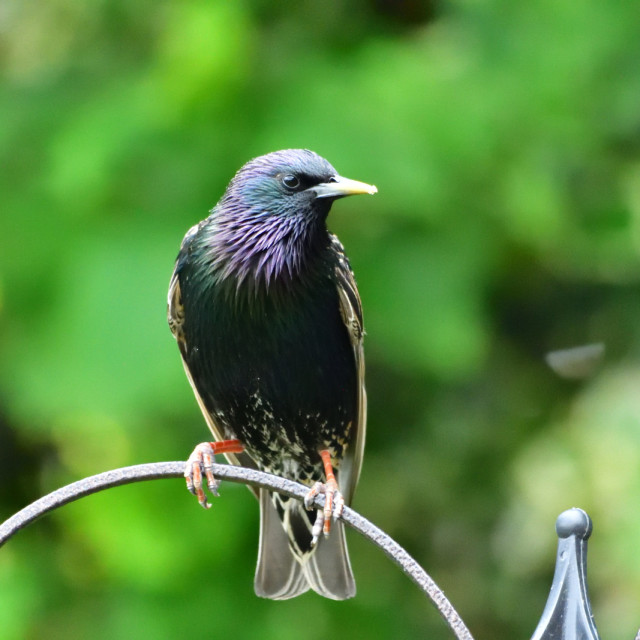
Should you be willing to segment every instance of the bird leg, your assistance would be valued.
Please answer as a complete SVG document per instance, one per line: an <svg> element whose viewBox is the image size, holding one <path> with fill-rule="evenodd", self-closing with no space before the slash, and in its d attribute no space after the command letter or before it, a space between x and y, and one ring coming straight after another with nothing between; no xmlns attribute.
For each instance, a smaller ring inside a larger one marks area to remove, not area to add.
<svg viewBox="0 0 640 640"><path fill-rule="evenodd" d="M207 509L211 506L208 502L203 487L203 472L206 479L206 483L209 490L214 496L218 497L218 487L219 483L214 477L212 470L215 455L219 453L242 453L245 449L238 439L213 442L204 442L197 445L188 459L184 474L186 481L187 489L196 496L201 506Z"/></svg>
<svg viewBox="0 0 640 640"><path fill-rule="evenodd" d="M345 504L344 498L340 491L334 473L329 450L322 450L320 453L323 463L325 472L326 482L316 482L305 497L304 502L306 508L311 509L316 495L321 494L325 494L325 501L324 508L317 511L317 515L312 530L312 547L317 543L320 533L323 532L325 537L329 535L331 527L331 520L332 516L337 518L341 515Z"/></svg>

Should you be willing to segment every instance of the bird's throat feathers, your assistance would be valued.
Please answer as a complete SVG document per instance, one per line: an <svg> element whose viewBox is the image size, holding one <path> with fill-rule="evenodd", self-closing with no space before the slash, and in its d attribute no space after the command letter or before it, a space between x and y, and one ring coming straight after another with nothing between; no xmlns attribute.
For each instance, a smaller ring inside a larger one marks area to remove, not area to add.
<svg viewBox="0 0 640 640"><path fill-rule="evenodd" d="M240 213L227 210L221 213L219 205L207 220L198 234L196 250L199 254L212 285L224 289L228 294L241 298L279 291L284 292L292 289L314 271L313 267L329 244L329 235L323 220L313 220L303 219L298 216L279 216L259 209L245 210Z"/></svg>

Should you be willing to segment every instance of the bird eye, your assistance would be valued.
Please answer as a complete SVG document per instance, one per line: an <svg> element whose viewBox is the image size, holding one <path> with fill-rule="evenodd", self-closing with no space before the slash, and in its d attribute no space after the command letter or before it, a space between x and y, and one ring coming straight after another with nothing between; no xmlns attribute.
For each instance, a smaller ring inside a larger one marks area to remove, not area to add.
<svg viewBox="0 0 640 640"><path fill-rule="evenodd" d="M298 177L292 174L286 174L282 179L282 183L286 188L294 190L300 186L300 181Z"/></svg>

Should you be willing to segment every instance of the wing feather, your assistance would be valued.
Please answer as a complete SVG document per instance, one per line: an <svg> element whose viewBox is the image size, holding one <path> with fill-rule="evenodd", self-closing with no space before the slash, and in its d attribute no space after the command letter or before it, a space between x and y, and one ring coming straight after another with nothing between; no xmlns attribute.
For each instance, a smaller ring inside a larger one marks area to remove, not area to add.
<svg viewBox="0 0 640 640"><path fill-rule="evenodd" d="M364 381L365 365L363 347L364 326L361 301L354 276L342 245L336 236L331 234L332 247L337 257L335 275L340 302L341 315L348 332L351 343L353 348L358 378L358 413L353 440L348 447L340 468L340 487L348 505L351 501L360 475L365 444L367 401Z"/></svg>
<svg viewBox="0 0 640 640"><path fill-rule="evenodd" d="M206 422L216 441L225 440L223 432L206 406L195 384L187 362L187 355L188 349L186 336L184 330L184 309L180 286L180 276L181 268L188 254L189 245L200 225L196 225L188 231L183 240L179 254L170 281L168 296L167 313L169 327L177 342L185 372ZM229 463L255 469L256 465L247 454L224 454ZM258 490L249 486L250 490L258 497Z"/></svg>

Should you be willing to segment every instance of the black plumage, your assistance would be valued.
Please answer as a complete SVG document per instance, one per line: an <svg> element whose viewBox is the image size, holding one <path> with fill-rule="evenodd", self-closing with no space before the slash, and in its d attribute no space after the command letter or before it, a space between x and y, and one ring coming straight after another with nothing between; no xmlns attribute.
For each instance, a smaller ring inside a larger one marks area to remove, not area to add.
<svg viewBox="0 0 640 640"><path fill-rule="evenodd" d="M210 429L218 441L239 440L244 450L226 454L231 462L254 467L311 485L325 476L320 451L327 451L344 499L349 505L359 476L364 443L366 408L362 346L362 313L355 281L341 243L326 229L326 218L334 199L357 193L374 193L376 188L340 177L326 160L307 150L286 150L255 158L239 170L210 216L187 232L181 247L169 289L169 324L177 340L186 371ZM337 522L331 535L314 543L312 529L317 513L306 511L300 503L260 490L261 538L255 585L258 595L279 599L290 598L311 588L328 597L342 600L356 593L341 524ZM201 450L189 463L201 465Z"/></svg>

